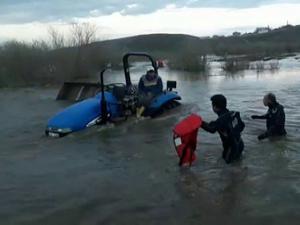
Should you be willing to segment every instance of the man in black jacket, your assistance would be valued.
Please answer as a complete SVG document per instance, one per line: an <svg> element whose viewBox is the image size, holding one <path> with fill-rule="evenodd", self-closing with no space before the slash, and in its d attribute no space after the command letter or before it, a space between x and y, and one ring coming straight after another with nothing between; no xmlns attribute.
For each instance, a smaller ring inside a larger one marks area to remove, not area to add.
<svg viewBox="0 0 300 225"><path fill-rule="evenodd" d="M161 77L152 69L147 71L147 73L140 78L138 86L139 94L139 98L137 110L137 118L141 117L142 115L146 109L151 103L154 97L160 95L163 91L163 85Z"/></svg>
<svg viewBox="0 0 300 225"><path fill-rule="evenodd" d="M270 94L265 95L263 101L264 105L268 107L269 108L266 114L261 116L255 115L251 116L253 120L254 119L266 119L266 123L267 131L259 135L258 138L260 140L273 136L282 136L286 135L285 124L285 116L284 107L277 102L276 97L273 93L268 93Z"/></svg>
<svg viewBox="0 0 300 225"><path fill-rule="evenodd" d="M239 112L231 111L227 110L227 101L224 95L215 95L211 97L213 111L218 115L218 119L209 123L203 121L202 128L206 131L212 133L218 132L222 141L223 147L223 152L222 156L226 163L230 163L240 158L242 152L244 148L244 144L241 137L241 133L244 129L245 125L241 119Z"/></svg>

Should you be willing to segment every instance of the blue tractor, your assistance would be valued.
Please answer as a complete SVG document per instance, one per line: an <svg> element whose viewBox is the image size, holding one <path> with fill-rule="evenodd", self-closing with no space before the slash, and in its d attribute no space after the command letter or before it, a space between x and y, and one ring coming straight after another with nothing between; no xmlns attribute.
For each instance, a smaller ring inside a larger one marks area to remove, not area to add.
<svg viewBox="0 0 300 225"><path fill-rule="evenodd" d="M64 109L49 119L45 132L47 136L58 137L62 137L70 133L82 130L93 125L102 125L108 122L113 122L122 120L126 120L130 116L135 115L137 107L139 95L137 85L131 83L129 60L130 56L139 57L143 57L149 59L154 70L157 74L158 70L156 62L151 56L145 53L128 53L123 56L123 65L125 77L125 83L113 83L105 85L104 86L103 77L105 73L105 69L100 72L100 83L97 84L91 83L65 83L57 97L57 99L65 99L69 93L74 92L70 87L72 86L78 89L75 100L80 100L80 101ZM160 94L152 99L149 105L144 112L142 116L156 117L166 110L169 110L179 105L178 101L182 98L172 89L176 88L176 81L167 81L167 88ZM87 93L93 96L82 100L84 92L87 97Z"/></svg>

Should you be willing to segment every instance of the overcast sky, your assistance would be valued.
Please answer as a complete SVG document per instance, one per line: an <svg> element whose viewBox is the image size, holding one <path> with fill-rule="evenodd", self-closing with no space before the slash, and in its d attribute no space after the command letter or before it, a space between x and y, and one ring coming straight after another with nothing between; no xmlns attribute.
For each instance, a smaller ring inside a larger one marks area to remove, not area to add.
<svg viewBox="0 0 300 225"><path fill-rule="evenodd" d="M291 24L300 24L300 0L205 0L146 0L42 0L0 0L0 40L16 39L29 41L33 39L44 39L47 35L47 30L50 25L62 31L67 30L68 24L75 22L89 22L98 26L98 36L103 39L127 36L132 35L150 33L184 33L199 36L209 36L215 34L229 34L236 30L244 32L253 30L255 27L262 26L278 27L287 23L287 20Z"/></svg>

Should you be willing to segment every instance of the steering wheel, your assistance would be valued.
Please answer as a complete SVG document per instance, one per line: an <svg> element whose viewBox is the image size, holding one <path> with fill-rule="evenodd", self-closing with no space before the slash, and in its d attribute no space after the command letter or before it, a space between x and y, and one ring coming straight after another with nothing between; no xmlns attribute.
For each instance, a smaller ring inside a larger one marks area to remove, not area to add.
<svg viewBox="0 0 300 225"><path fill-rule="evenodd" d="M115 86L116 87L123 87L127 86L123 83L113 83L105 85L105 90L109 92L113 90Z"/></svg>
<svg viewBox="0 0 300 225"><path fill-rule="evenodd" d="M127 92L128 90L129 95L138 95L138 86L136 84L132 84L128 89Z"/></svg>

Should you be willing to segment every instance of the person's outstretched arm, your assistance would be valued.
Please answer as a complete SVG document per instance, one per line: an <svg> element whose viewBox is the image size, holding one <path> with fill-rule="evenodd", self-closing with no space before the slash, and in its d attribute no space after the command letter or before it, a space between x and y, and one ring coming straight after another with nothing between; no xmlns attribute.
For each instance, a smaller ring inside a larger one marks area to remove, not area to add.
<svg viewBox="0 0 300 225"><path fill-rule="evenodd" d="M211 121L213 122L208 123L204 121L203 121L201 126L202 128L203 129L208 132L211 133L215 133L218 129L218 125L216 121Z"/></svg>
<svg viewBox="0 0 300 225"><path fill-rule="evenodd" d="M267 119L268 113L264 115L252 115L251 118L254 119Z"/></svg>

